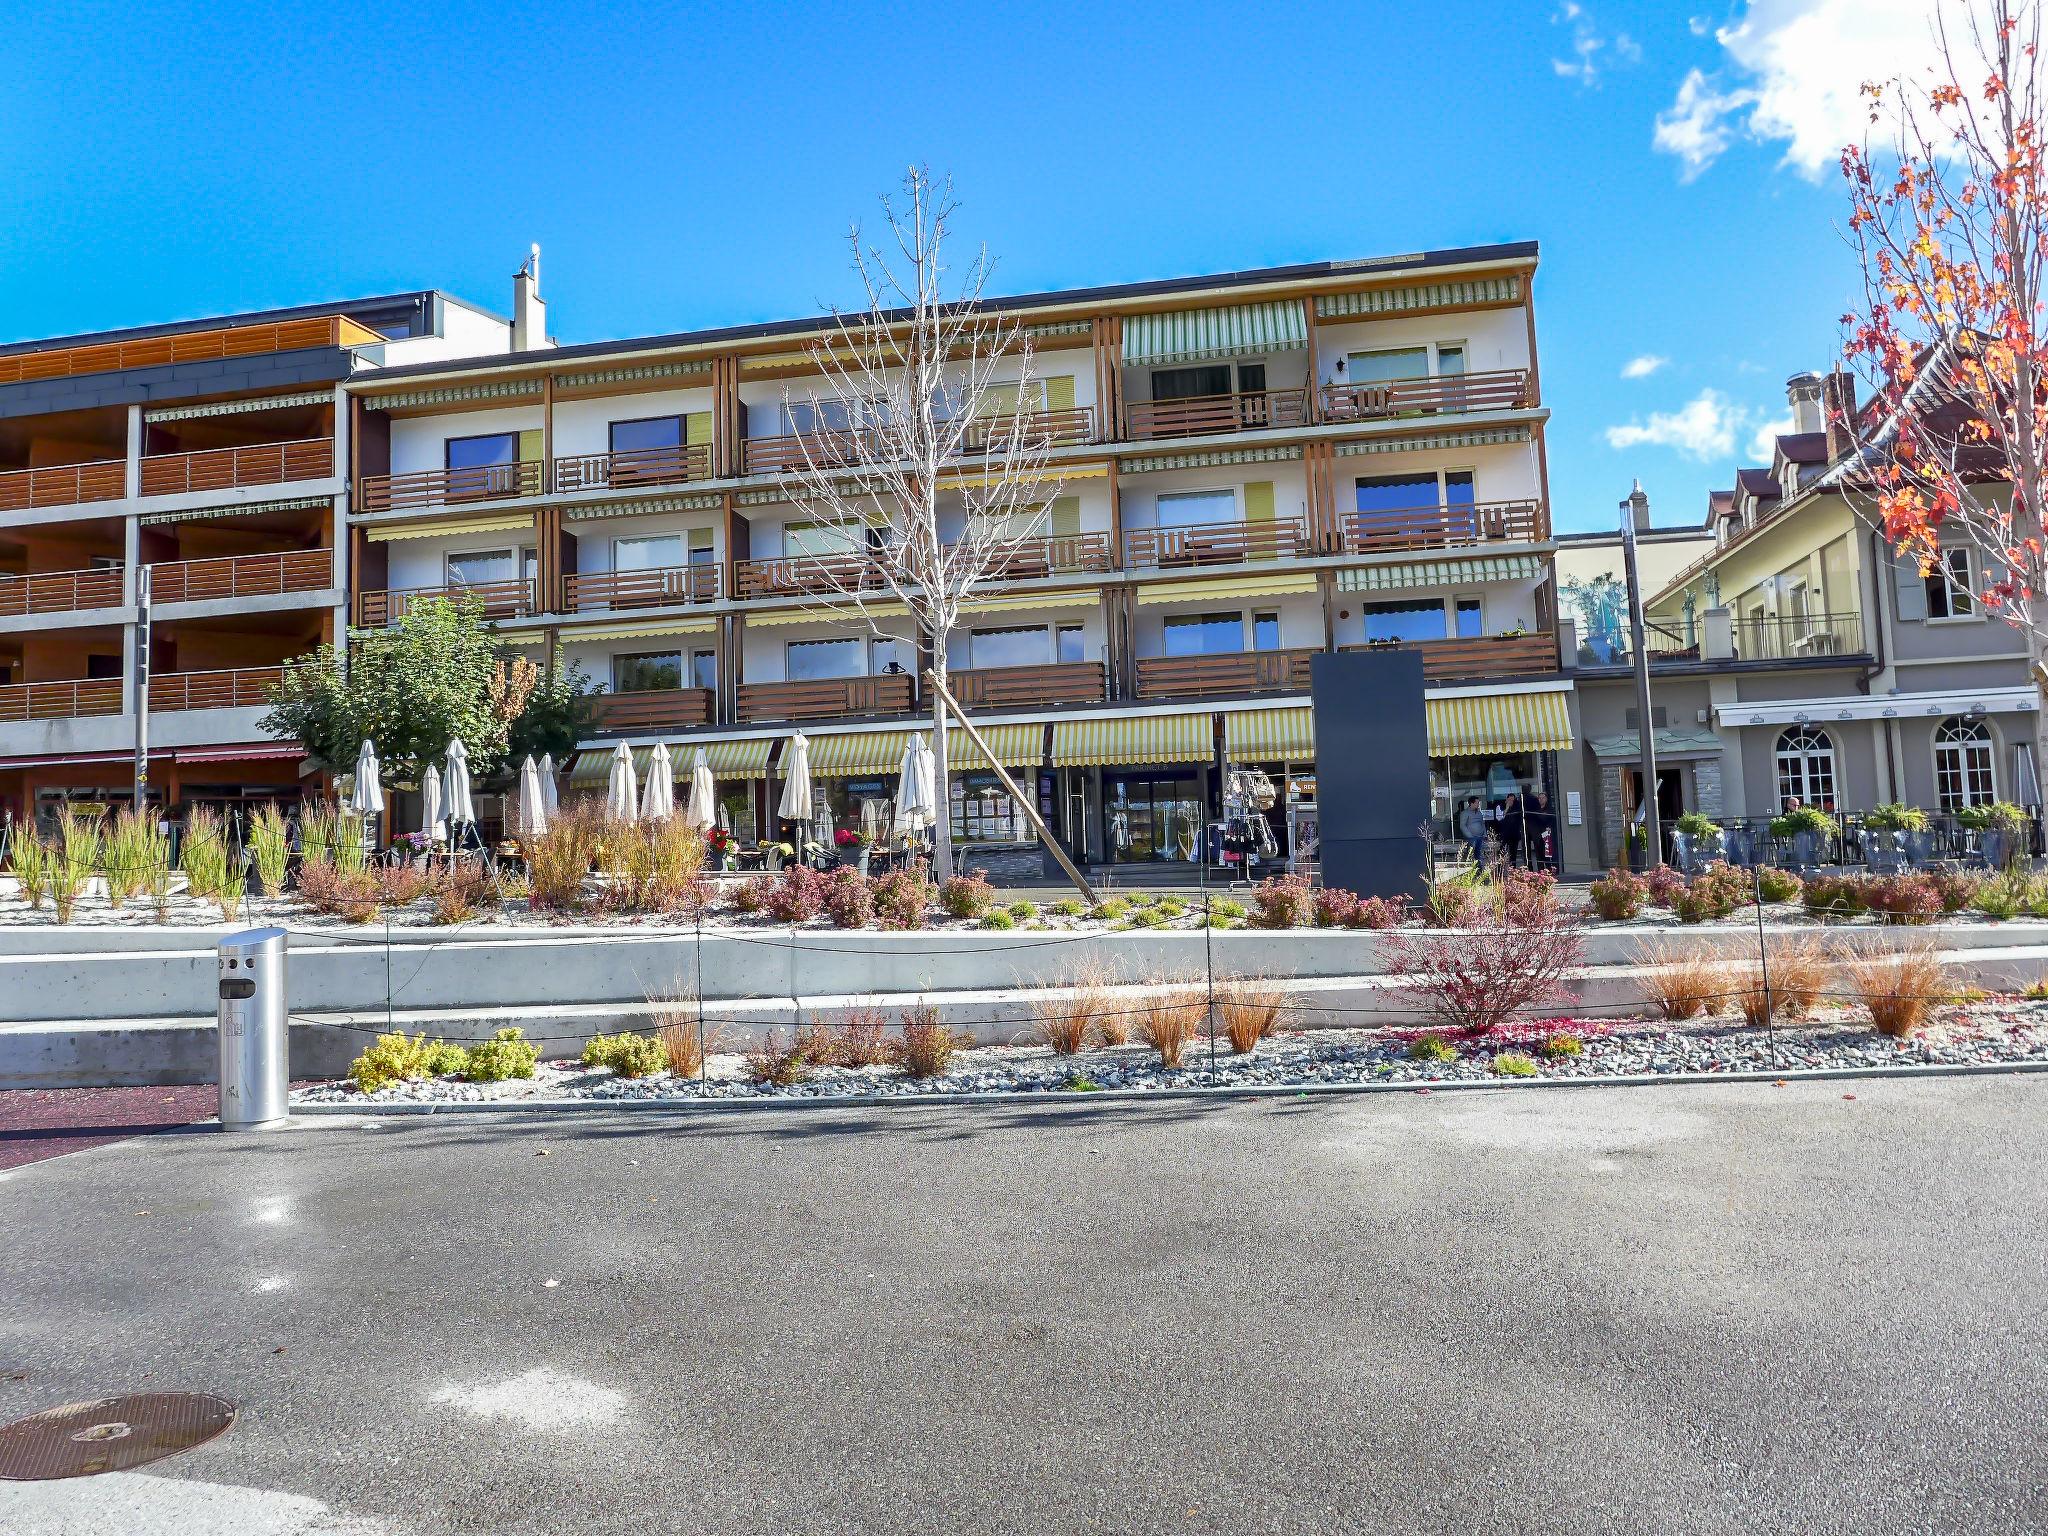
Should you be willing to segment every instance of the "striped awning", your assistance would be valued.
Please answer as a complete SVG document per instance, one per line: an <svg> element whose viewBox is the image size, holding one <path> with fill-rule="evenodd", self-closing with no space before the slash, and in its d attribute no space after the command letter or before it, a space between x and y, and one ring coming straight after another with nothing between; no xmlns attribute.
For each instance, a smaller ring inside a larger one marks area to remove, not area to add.
<svg viewBox="0 0 2048 1536"><path fill-rule="evenodd" d="M331 500L323 497L300 497L274 500L218 505L180 511L153 513L138 518L139 526L158 526L197 521L236 518L271 512L330 508Z"/></svg>
<svg viewBox="0 0 2048 1536"><path fill-rule="evenodd" d="M858 626L867 618L908 617L909 609L900 602L866 601L857 610L850 600L820 597L816 606L807 605L749 613L744 616L749 627L778 626L813 623L835 623ZM827 603L840 603L844 606L835 612Z"/></svg>
<svg viewBox="0 0 2048 1536"><path fill-rule="evenodd" d="M535 514L527 513L406 524L366 525L363 530L366 539L373 543L452 535L531 529Z"/></svg>
<svg viewBox="0 0 2048 1536"><path fill-rule="evenodd" d="M769 755L775 743L772 738L702 742L669 741L672 772L678 782L687 782L698 746L705 748L708 764L716 780L764 778ZM569 787L574 790L604 789L608 784L614 747L588 747L579 752L568 778ZM637 774L643 778L651 762L653 746L640 746L632 749Z"/></svg>
<svg viewBox="0 0 2048 1536"><path fill-rule="evenodd" d="M1004 768L1034 767L1042 761L1045 726L1041 723L1030 722L981 726L977 727ZM988 761L959 727L950 727L947 733L949 768L967 771L982 771L988 768Z"/></svg>
<svg viewBox="0 0 2048 1536"><path fill-rule="evenodd" d="M1210 579L1153 583L1138 587L1138 601L1141 606L1189 600L1215 600L1308 593L1316 591L1317 579L1313 571L1270 576L1239 576Z"/></svg>
<svg viewBox="0 0 2048 1536"><path fill-rule="evenodd" d="M1229 712L1223 716L1230 758L1239 762L1288 759L1307 760L1314 756L1313 710L1308 707L1288 707Z"/></svg>
<svg viewBox="0 0 2048 1536"><path fill-rule="evenodd" d="M1213 758L1213 714L1207 712L1127 718L1098 718L1058 721L1053 725L1052 760L1056 766L1172 764L1203 762Z"/></svg>
<svg viewBox="0 0 2048 1536"><path fill-rule="evenodd" d="M1100 591L1091 590L1082 592L1028 592L969 600L960 604L960 611L973 613L1021 610L1062 610L1092 608L1099 606L1101 599Z"/></svg>
<svg viewBox="0 0 2048 1536"><path fill-rule="evenodd" d="M715 633L718 627L716 618L676 619L568 630L562 637L565 642L604 641Z"/></svg>
<svg viewBox="0 0 2048 1536"><path fill-rule="evenodd" d="M809 737L809 766L813 777L838 777L892 773L898 770L912 733L906 730L857 732Z"/></svg>
<svg viewBox="0 0 2048 1536"><path fill-rule="evenodd" d="M1297 299L1223 307L1126 316L1123 326L1124 360L1127 365L1138 365L1215 360L1306 348L1307 328L1305 305Z"/></svg>
<svg viewBox="0 0 2048 1536"><path fill-rule="evenodd" d="M1429 753L1436 757L1463 757L1498 752L1552 751L1568 750L1573 746L1566 692L1555 692L1485 695L1425 699Z"/></svg>
<svg viewBox="0 0 2048 1536"><path fill-rule="evenodd" d="M1541 578L1544 573L1543 561L1537 556L1520 554L1459 559L1416 561L1339 571L1337 585L1339 591L1356 592Z"/></svg>

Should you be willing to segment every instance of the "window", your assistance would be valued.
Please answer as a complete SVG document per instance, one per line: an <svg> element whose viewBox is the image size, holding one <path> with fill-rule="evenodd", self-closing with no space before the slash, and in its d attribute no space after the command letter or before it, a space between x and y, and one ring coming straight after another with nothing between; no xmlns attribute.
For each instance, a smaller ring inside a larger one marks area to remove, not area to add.
<svg viewBox="0 0 2048 1536"><path fill-rule="evenodd" d="M1062 624L1057 627L1057 660L1062 663L1078 663L1087 660L1085 627L1077 624Z"/></svg>
<svg viewBox="0 0 2048 1536"><path fill-rule="evenodd" d="M1943 549L1935 566L1925 577L1927 613L1931 620L1953 619L1973 617L1976 613L1971 555L1967 548Z"/></svg>
<svg viewBox="0 0 2048 1536"><path fill-rule="evenodd" d="M1804 725L1783 731L1777 743L1776 762L1780 812L1789 810L1795 800L1804 806L1832 810L1835 799L1835 748L1827 733Z"/></svg>
<svg viewBox="0 0 2048 1536"><path fill-rule="evenodd" d="M1429 373L1428 349L1424 346L1350 353L1346 359L1348 383L1363 384L1427 377Z"/></svg>
<svg viewBox="0 0 2048 1536"><path fill-rule="evenodd" d="M1243 619L1241 613L1232 611L1201 614L1170 615L1164 621L1164 655L1171 657L1239 653L1243 648Z"/></svg>
<svg viewBox="0 0 2048 1536"><path fill-rule="evenodd" d="M671 652L614 655L612 662L613 692L618 694L677 689L682 686L682 659L679 653Z"/></svg>
<svg viewBox="0 0 2048 1536"><path fill-rule="evenodd" d="M843 556L851 552L845 530L837 525L805 522L786 523L782 531L784 558Z"/></svg>
<svg viewBox="0 0 2048 1536"><path fill-rule="evenodd" d="M849 430L853 424L853 412L848 402L834 398L811 401L789 401L785 409L785 430L791 434Z"/></svg>
<svg viewBox="0 0 2048 1536"><path fill-rule="evenodd" d="M896 674L907 671L912 652L909 642L891 637L877 637L869 641L870 675Z"/></svg>
<svg viewBox="0 0 2048 1536"><path fill-rule="evenodd" d="M970 638L970 665L975 668L1039 665L1047 660L1047 630L1042 626L973 629Z"/></svg>
<svg viewBox="0 0 2048 1536"><path fill-rule="evenodd" d="M450 470L470 469L517 463L518 433L507 432L447 439L445 445L445 467Z"/></svg>
<svg viewBox="0 0 2048 1536"><path fill-rule="evenodd" d="M1411 599L1399 601L1368 603L1362 607L1366 642L1417 642L1446 638L1445 604L1439 599Z"/></svg>
<svg viewBox="0 0 2048 1536"><path fill-rule="evenodd" d="M655 535L651 536L618 539L614 541L614 570L619 572L668 569L682 564L683 542L681 535Z"/></svg>
<svg viewBox="0 0 2048 1536"><path fill-rule="evenodd" d="M1949 811L1991 803L1996 799L1993 775L1993 746L1988 728L1983 720L1952 717L1942 722L1935 734L1935 775L1939 809Z"/></svg>
<svg viewBox="0 0 2048 1536"><path fill-rule="evenodd" d="M787 642L785 676L788 681L806 681L857 677L862 675L862 643L858 638Z"/></svg>
<svg viewBox="0 0 2048 1536"><path fill-rule="evenodd" d="M688 541L687 560L690 566L702 566L715 564L713 534L711 529L691 529L687 536Z"/></svg>
<svg viewBox="0 0 2048 1536"><path fill-rule="evenodd" d="M1281 641L1280 618L1278 611L1255 611L1252 620L1253 650L1258 651L1279 650Z"/></svg>
<svg viewBox="0 0 2048 1536"><path fill-rule="evenodd" d="M1361 477L1356 482L1356 510L1361 514L1434 508L1440 504L1439 479L1434 472L1427 474Z"/></svg>
<svg viewBox="0 0 2048 1536"><path fill-rule="evenodd" d="M653 449L678 448L685 442L682 416L663 416L611 422L609 428L609 447L613 454Z"/></svg>
<svg viewBox="0 0 2048 1536"><path fill-rule="evenodd" d="M1163 494L1157 498L1157 525L1164 528L1186 527L1238 521L1236 492L1227 489Z"/></svg>
<svg viewBox="0 0 2048 1536"><path fill-rule="evenodd" d="M1153 401L1190 399L1232 394L1232 371L1228 364L1153 370L1151 377Z"/></svg>
<svg viewBox="0 0 2048 1536"><path fill-rule="evenodd" d="M518 580L521 569L517 553L510 549L449 554L446 558L447 586L462 587Z"/></svg>
<svg viewBox="0 0 2048 1536"><path fill-rule="evenodd" d="M691 682L694 687L714 690L717 686L717 655L715 650L696 650L691 653Z"/></svg>
<svg viewBox="0 0 2048 1536"><path fill-rule="evenodd" d="M1484 635L1482 598L1476 597L1460 597L1456 599L1456 635L1460 638L1478 638Z"/></svg>
<svg viewBox="0 0 2048 1536"><path fill-rule="evenodd" d="M1462 375L1466 372L1466 355L1463 343L1439 344L1437 351L1437 372L1439 376Z"/></svg>

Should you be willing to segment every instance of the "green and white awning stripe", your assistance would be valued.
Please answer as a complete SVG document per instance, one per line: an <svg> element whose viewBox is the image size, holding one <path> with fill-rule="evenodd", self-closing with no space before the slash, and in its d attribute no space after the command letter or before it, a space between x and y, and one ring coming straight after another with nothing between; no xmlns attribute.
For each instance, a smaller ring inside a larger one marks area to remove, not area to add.
<svg viewBox="0 0 2048 1536"><path fill-rule="evenodd" d="M1129 365L1207 361L1306 348L1307 342L1306 308L1302 300L1284 300L1234 306L1127 316L1124 322L1124 362Z"/></svg>
<svg viewBox="0 0 2048 1536"><path fill-rule="evenodd" d="M1349 592L1383 591L1419 587L1452 586L1483 582L1537 579L1543 575L1543 561L1535 555L1515 555L1406 562L1339 571L1337 589Z"/></svg>
<svg viewBox="0 0 2048 1536"><path fill-rule="evenodd" d="M223 505L179 511L145 514L138 519L140 526L157 526L194 521L241 517L270 512L329 508L331 500L322 496L295 498Z"/></svg>
<svg viewBox="0 0 2048 1536"><path fill-rule="evenodd" d="M736 501L740 505L758 505L790 502L790 493L779 489L762 489L760 490L743 490L737 493Z"/></svg>
<svg viewBox="0 0 2048 1536"><path fill-rule="evenodd" d="M648 364L558 375L558 384L570 387L637 381L650 379L708 377L712 370L708 360Z"/></svg>
<svg viewBox="0 0 2048 1536"><path fill-rule="evenodd" d="M722 508L723 498L714 492L574 505L565 509L565 519L571 521L660 513L714 510Z"/></svg>
<svg viewBox="0 0 2048 1536"><path fill-rule="evenodd" d="M299 406L329 404L335 399L332 391L320 390L283 395L166 407L144 410L144 421L152 423L212 417Z"/></svg>
<svg viewBox="0 0 2048 1536"><path fill-rule="evenodd" d="M1470 306L1519 302L1522 296L1522 279L1518 274L1474 280L1388 288L1318 296L1315 303L1318 318L1329 319Z"/></svg>
<svg viewBox="0 0 2048 1536"><path fill-rule="evenodd" d="M1119 473L1129 473L1189 468L1203 468L1234 464L1292 461L1302 458L1301 446L1273 446L1240 449L1199 451L1118 460Z"/></svg>
<svg viewBox="0 0 2048 1536"><path fill-rule="evenodd" d="M487 381L473 384L412 391L386 395L368 395L364 397L366 406L373 409L384 409L494 399L516 400L541 397L542 385L538 379Z"/></svg>
<svg viewBox="0 0 2048 1536"><path fill-rule="evenodd" d="M1025 334L1036 340L1041 339L1091 334L1092 323L1086 319L1029 325L1024 328Z"/></svg>
<svg viewBox="0 0 2048 1536"><path fill-rule="evenodd" d="M1529 441L1530 431L1525 425L1454 432L1380 437L1336 443L1333 451L1337 457L1502 445Z"/></svg>

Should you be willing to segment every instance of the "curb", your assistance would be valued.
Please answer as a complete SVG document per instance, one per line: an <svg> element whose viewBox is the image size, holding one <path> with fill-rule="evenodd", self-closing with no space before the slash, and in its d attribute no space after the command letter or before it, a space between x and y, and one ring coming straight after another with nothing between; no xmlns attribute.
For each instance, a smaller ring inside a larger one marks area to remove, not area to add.
<svg viewBox="0 0 2048 1536"><path fill-rule="evenodd" d="M2048 1072L2048 1059L2034 1061L1790 1069L1780 1072L1683 1073L1610 1076L1300 1084L1194 1085L1152 1089L1049 1090L963 1093L787 1095L724 1099L515 1099L470 1102L314 1103L291 1105L290 1118L512 1114L534 1111L583 1113L612 1112L696 1114L706 1112L815 1108L939 1107L953 1105L1124 1103L1170 1099L1339 1097L1359 1094L1676 1086L2030 1074Z"/></svg>

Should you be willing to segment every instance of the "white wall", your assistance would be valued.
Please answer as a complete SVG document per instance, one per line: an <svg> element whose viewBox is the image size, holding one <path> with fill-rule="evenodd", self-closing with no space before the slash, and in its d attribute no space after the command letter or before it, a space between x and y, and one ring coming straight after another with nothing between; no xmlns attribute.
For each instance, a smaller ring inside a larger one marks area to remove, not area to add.
<svg viewBox="0 0 2048 1536"><path fill-rule="evenodd" d="M750 624L746 627L742 645L744 683L786 681L785 646L788 641L810 641L846 637L870 638L870 631L860 619L841 620L828 618L815 622L766 626ZM911 642L911 651L904 661L906 668L914 665L914 627L907 617L884 619L879 625L883 632ZM612 648L629 652L633 647L622 644Z"/></svg>
<svg viewBox="0 0 2048 1536"><path fill-rule="evenodd" d="M1340 456L1333 459L1337 512L1341 521L1356 510L1356 483L1359 479L1466 469L1474 474L1474 498L1481 503L1537 500L1542 487L1534 442L1484 446Z"/></svg>
<svg viewBox="0 0 2048 1536"><path fill-rule="evenodd" d="M554 453L557 458L606 453L610 447L609 429L611 422L663 416L681 416L713 410L713 393L708 383L699 386L593 398L557 400L554 412Z"/></svg>
<svg viewBox="0 0 2048 1536"><path fill-rule="evenodd" d="M388 553L388 588L395 589L438 587L445 583L446 555L534 547L534 531L530 528L490 533L471 533L389 541L383 546Z"/></svg>
<svg viewBox="0 0 2048 1536"><path fill-rule="evenodd" d="M784 434L783 402L785 394L792 403L802 404L815 396L821 400L834 398L834 389L823 379L794 378L751 382L742 381L738 390L746 412L748 437L770 437ZM1072 375L1076 407L1092 406L1095 401L1092 351L1085 347L1075 350L1033 352L1031 372L1035 379ZM1015 382L1021 371L1021 359L1007 358L992 371L992 382Z"/></svg>
<svg viewBox="0 0 2048 1536"><path fill-rule="evenodd" d="M448 439L504 432L539 431L542 425L542 409L536 404L431 416L397 417L391 421L391 470L395 474L442 470L446 467L445 444Z"/></svg>
<svg viewBox="0 0 2048 1536"><path fill-rule="evenodd" d="M1522 307L1325 324L1318 327L1317 337L1320 383L1337 382L1336 363L1351 352L1462 342L1466 349L1466 372L1476 372L1529 367L1528 328Z"/></svg>
<svg viewBox="0 0 2048 1536"><path fill-rule="evenodd" d="M1124 527L1129 529L1158 527L1158 496L1180 492L1231 490L1237 500L1236 519L1244 517L1243 485L1267 480L1274 484L1275 517L1307 517L1306 475L1299 461L1282 461L1267 463L1239 464L1122 476L1119 483Z"/></svg>
<svg viewBox="0 0 2048 1536"><path fill-rule="evenodd" d="M1307 380L1307 352L1304 348L1242 358L1213 360L1215 366L1230 365L1233 370L1233 393L1238 379L1235 369L1239 364L1265 364L1265 388L1270 391L1301 387ZM1143 402L1152 400L1152 375L1155 370L1166 370L1205 365L1180 363L1145 363L1127 365L1124 370L1125 400Z"/></svg>
<svg viewBox="0 0 2048 1536"><path fill-rule="evenodd" d="M565 526L576 542L576 572L580 575L614 570L615 540L670 535L683 537L686 557L677 564L687 563L688 535L695 530L710 529L714 559L722 564L726 557L722 518L709 510L569 521Z"/></svg>
<svg viewBox="0 0 2048 1536"><path fill-rule="evenodd" d="M457 304L441 304L443 334L394 339L379 348L384 365L392 367L505 354L510 351L510 323Z"/></svg>

